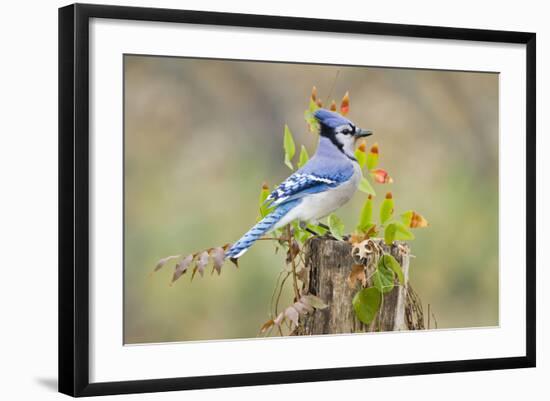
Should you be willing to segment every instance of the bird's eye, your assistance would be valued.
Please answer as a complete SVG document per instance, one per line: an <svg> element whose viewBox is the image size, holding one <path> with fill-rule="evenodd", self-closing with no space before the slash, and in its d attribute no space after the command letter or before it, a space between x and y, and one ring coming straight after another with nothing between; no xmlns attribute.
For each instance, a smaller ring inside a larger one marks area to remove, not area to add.
<svg viewBox="0 0 550 401"><path fill-rule="evenodd" d="M354 132L354 127L347 124L348 125L343 125L339 127L336 129L336 133L338 133L342 135L352 135Z"/></svg>

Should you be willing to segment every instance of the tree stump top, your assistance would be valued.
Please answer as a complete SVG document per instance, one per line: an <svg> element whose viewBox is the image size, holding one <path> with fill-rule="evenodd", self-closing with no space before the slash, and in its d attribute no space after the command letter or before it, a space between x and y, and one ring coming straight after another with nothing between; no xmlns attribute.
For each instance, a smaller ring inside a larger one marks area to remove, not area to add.
<svg viewBox="0 0 550 401"><path fill-rule="evenodd" d="M352 256L353 245L349 242L335 240L323 237L313 237L305 244L305 263L308 273L308 278L304 286L307 292L319 297L329 306L325 309L316 311L306 318L300 334L328 334L405 330L412 328L407 317L408 282L410 250L407 243L396 241L390 246L385 244L383 239L374 238L364 242L360 245L373 247L393 256L399 263L403 271L404 279L403 285L396 284L392 290L384 295L382 305L375 320L370 325L365 325L357 319L352 303L353 296L361 289L361 285L356 283L352 286L349 279L354 266L361 265L365 266L366 274L366 287L372 286L372 274L376 266L377 253L371 249L366 249L361 252L357 248Z"/></svg>

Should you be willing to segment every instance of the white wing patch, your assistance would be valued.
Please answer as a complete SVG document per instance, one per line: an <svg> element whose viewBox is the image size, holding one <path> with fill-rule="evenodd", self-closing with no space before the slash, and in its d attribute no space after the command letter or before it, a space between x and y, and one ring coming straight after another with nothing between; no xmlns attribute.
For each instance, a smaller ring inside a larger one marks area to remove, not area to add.
<svg viewBox="0 0 550 401"><path fill-rule="evenodd" d="M320 177L310 174L306 174L305 177L310 180L314 181L321 182L329 184L333 184L337 182L336 181L326 178Z"/></svg>
<svg viewBox="0 0 550 401"><path fill-rule="evenodd" d="M301 191L311 187L318 183L330 185L339 183L338 181L331 179L317 176L313 174L295 173L282 183L279 186L276 190L269 195L266 201L273 201L274 205L280 204Z"/></svg>

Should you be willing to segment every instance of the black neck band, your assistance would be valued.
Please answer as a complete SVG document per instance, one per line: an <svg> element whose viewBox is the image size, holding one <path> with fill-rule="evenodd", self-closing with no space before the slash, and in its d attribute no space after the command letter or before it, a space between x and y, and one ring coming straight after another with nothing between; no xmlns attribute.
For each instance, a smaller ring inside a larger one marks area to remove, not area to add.
<svg viewBox="0 0 550 401"><path fill-rule="evenodd" d="M343 144L339 142L335 136L334 130L330 128L323 126L325 125L320 124L321 129L320 130L320 135L330 140L334 146L336 146L339 151L343 153L346 157L353 161L357 161L357 159L353 156L348 155L344 150L343 148Z"/></svg>

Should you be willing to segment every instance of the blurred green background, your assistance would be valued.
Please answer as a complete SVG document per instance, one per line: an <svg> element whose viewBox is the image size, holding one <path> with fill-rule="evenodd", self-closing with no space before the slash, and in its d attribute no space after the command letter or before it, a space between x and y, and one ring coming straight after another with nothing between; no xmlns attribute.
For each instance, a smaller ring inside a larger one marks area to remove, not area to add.
<svg viewBox="0 0 550 401"><path fill-rule="evenodd" d="M325 104L330 90L337 103L348 89L351 100L349 119L375 133L368 145L378 141L381 151L380 166L388 170L395 183L375 186L379 201L387 190L393 191L397 212L414 209L429 219L430 228L415 231L417 239L412 243L411 283L423 301L425 312L429 303L440 328L451 328L498 325L498 74L366 67L349 67L138 56L125 56L125 276L124 307L125 343L135 343L256 337L261 324L268 318L271 295L284 258L282 254L274 255L271 242L259 242L241 259L239 270L228 262L220 276L207 274L190 282L188 273L171 286L172 266L150 275L157 260L168 255L191 252L237 240L256 220L258 195L263 180L274 186L291 173L283 163L282 133L287 122L298 144L303 143L313 155L318 137L308 132L303 116L312 86L316 85ZM354 199L337 213L352 230L366 196L358 192ZM281 302L284 307L292 301L289 291Z"/></svg>

